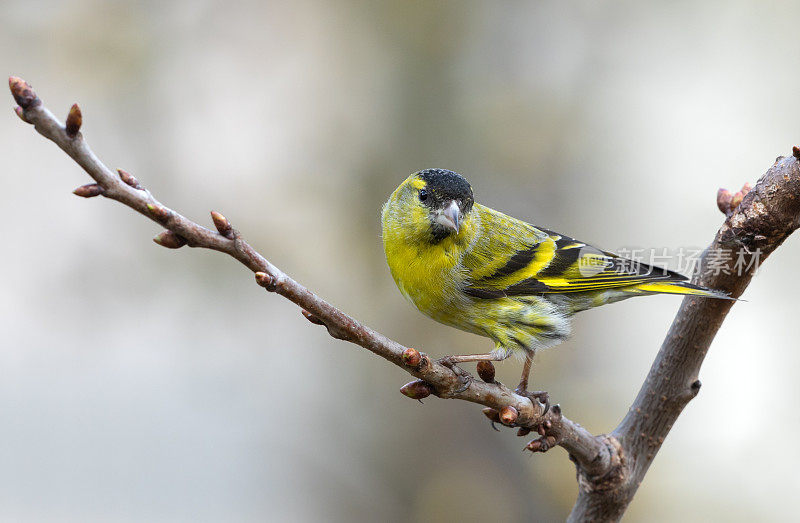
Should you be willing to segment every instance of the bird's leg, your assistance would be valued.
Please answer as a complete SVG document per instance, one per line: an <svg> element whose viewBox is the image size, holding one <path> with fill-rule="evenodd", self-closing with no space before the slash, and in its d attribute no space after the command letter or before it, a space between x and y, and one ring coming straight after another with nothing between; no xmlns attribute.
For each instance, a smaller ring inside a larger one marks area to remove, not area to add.
<svg viewBox="0 0 800 523"><path fill-rule="evenodd" d="M528 391L527 389L535 351L531 350L526 350L526 357L520 381L518 386L515 392L520 395L535 399L544 405L544 410L543 414L546 414L550 408L549 395L546 391Z"/></svg>
<svg viewBox="0 0 800 523"><path fill-rule="evenodd" d="M438 360L439 363L447 367L463 380L463 385L454 392L459 393L465 391L470 385L474 378L469 373L458 367L458 363L478 361L502 361L506 357L491 353L486 354L468 355L456 355L446 356Z"/></svg>
<svg viewBox="0 0 800 523"><path fill-rule="evenodd" d="M534 355L534 351L526 351L526 356L520 381L516 390L519 393L523 394L527 394L527 390L529 378L532 367L533 359Z"/></svg>

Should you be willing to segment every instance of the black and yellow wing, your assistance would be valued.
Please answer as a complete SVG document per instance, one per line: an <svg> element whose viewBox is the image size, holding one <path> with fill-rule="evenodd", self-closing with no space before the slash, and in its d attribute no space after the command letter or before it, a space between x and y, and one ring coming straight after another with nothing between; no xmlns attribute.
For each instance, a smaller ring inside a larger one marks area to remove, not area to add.
<svg viewBox="0 0 800 523"><path fill-rule="evenodd" d="M464 293L470 296L487 299L512 296L583 293L628 288L634 292L708 295L723 297L717 293L689 283L687 277L675 272L642 263L600 250L585 243L547 229L535 227L482 206L478 211L482 213L482 236L489 234L494 237L482 238L463 262L470 270Z"/></svg>

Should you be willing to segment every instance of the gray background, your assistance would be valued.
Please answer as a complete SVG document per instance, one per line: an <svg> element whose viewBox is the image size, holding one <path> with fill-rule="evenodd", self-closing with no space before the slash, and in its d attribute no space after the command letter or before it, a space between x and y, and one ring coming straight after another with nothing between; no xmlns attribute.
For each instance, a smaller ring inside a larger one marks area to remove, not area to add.
<svg viewBox="0 0 800 523"><path fill-rule="evenodd" d="M209 209L220 210L271 261L343 309L402 343L437 354L487 351L488 340L455 331L425 318L403 300L385 268L378 219L381 203L409 172L430 166L464 172L482 203L608 249L703 247L723 220L714 203L716 189L755 181L776 157L800 142L800 41L793 2L560 2L526 3L216 2L10 2L0 9L0 65L31 82L50 108L63 117L76 100L84 110L84 135L108 166L129 169L162 201L207 225ZM574 470L561 449L530 458L512 431L493 432L475 405L431 399L422 406L397 393L409 376L358 348L334 340L302 318L295 306L256 287L249 272L218 253L161 249L150 241L159 228L115 203L75 198L69 191L89 180L63 153L16 119L9 96L0 122L3 255L0 259L0 520L461 520L521 521L526 514L545 520L563 518L575 498ZM719 332L701 375L704 387L674 428L628 513L630 521L789 519L795 512L800 452L796 336L798 239L792 237L765 266ZM533 384L548 390L570 416L597 434L613 429L634 397L681 300L675 296L633 300L578 315L572 340L537 357ZM500 379L513 382L520 364L511 361L499 366Z"/></svg>

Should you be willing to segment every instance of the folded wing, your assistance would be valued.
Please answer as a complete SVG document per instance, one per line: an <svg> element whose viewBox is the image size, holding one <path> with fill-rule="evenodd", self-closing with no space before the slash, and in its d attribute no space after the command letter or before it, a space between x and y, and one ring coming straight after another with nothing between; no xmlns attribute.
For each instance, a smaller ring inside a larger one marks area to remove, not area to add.
<svg viewBox="0 0 800 523"><path fill-rule="evenodd" d="M472 259L465 260L467 266L472 265L472 271L464 292L472 297L489 299L507 296L544 295L551 293L569 293L590 292L634 286L645 292L663 292L685 294L700 294L704 289L689 283L683 275L602 251L587 244L549 230L534 227L504 215L492 218L506 223L499 224L504 232L505 241L493 241L494 245L483 245Z"/></svg>

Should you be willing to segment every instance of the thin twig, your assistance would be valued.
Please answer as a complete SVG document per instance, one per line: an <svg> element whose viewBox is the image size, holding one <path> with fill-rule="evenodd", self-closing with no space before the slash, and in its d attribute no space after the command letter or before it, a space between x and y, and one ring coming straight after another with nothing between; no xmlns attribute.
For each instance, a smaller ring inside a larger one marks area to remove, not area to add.
<svg viewBox="0 0 800 523"><path fill-rule="evenodd" d="M178 249L184 245L215 250L232 256L254 272L259 285L286 298L301 307L302 314L313 323L324 325L332 337L354 343L395 364L420 380L420 384L410 384L402 392L418 399L432 393L442 398L459 399L481 404L497 412L510 408L517 413L510 426L537 430L546 425L550 446L529 449L543 451L554 445L562 446L579 465L596 474L605 474L615 462L605 436L597 437L562 415L560 407L544 413L544 405L517 394L498 382L486 383L472 379L466 389L462 391L462 379L449 368L420 353L414 358L402 357L414 351L367 327L319 297L281 271L250 246L220 213L211 212L216 231L201 226L159 202L131 175L122 169L115 174L94 155L79 131L83 118L77 103L70 109L66 125L62 125L42 103L27 83L12 76L8 82L19 107L14 110L25 122L32 124L39 133L55 143L83 168L96 183L79 187L74 193L84 197L102 196L120 202L167 229L153 239L161 246Z"/></svg>

